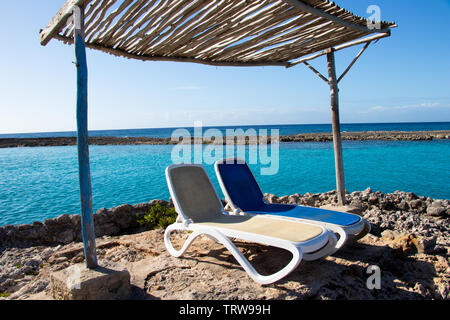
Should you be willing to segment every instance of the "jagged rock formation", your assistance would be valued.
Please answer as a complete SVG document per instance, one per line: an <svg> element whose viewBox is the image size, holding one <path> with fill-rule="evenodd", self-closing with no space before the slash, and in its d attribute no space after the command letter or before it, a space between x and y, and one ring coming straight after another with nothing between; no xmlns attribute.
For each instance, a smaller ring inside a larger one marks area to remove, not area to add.
<svg viewBox="0 0 450 320"><path fill-rule="evenodd" d="M164 246L162 229L143 231L136 224L136 214L144 211L157 202L134 205L123 205L115 208L99 210L95 215L97 226L97 251L100 262L113 262L127 268L130 272L133 288L132 299L450 299L450 233L449 220L450 206L448 200L437 200L399 191L391 194L385 194L368 189L346 195L348 201L359 210L361 214L372 223L372 233L354 244L350 244L331 257L312 262L304 262L291 274L277 283L263 286L252 281L224 247L207 238L197 239L183 258L171 257ZM51 232L41 240L49 241L47 245L26 246L32 235L37 233L42 226L36 223L28 226L8 226L0 228L2 236L0 254L0 299L50 299L49 280L51 272L65 268L84 261L82 243L78 242L77 217L65 215L43 223ZM240 241L235 243L261 273L273 273L289 260L289 254L283 250ZM265 195L272 202L321 206L336 202L336 195L333 191L327 193L283 196ZM369 278L368 268L373 265L378 266L381 272L381 289L371 289L366 285ZM173 236L174 243L181 245L186 237L182 232ZM172 204L158 200L165 205Z"/></svg>

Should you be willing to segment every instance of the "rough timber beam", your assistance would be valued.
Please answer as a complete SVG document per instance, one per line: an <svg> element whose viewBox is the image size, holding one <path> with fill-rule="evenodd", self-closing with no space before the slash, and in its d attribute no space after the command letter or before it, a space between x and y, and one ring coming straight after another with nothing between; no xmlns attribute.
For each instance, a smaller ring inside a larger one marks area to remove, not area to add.
<svg viewBox="0 0 450 320"><path fill-rule="evenodd" d="M365 45L359 52L349 65L338 79L337 82L339 83L345 76L356 62L359 58L361 56L371 43L372 42L367 42Z"/></svg>
<svg viewBox="0 0 450 320"><path fill-rule="evenodd" d="M242 66L249 67L272 66L280 66L287 67L289 62L276 62L278 61L270 62L244 62L220 61L206 60L194 58L182 57L159 56L145 55L139 55L131 54L127 52L122 50L109 48L99 45L86 43L85 46L88 48L101 51L116 56L124 57L130 59L134 59L142 61L160 61L183 62L195 63L214 66L242 67ZM73 39L71 38L61 36L57 34L54 38L69 44L73 44Z"/></svg>
<svg viewBox="0 0 450 320"><path fill-rule="evenodd" d="M60 30L66 23L68 18L72 16L73 10L75 6L82 7L87 0L68 0L63 6L44 29L40 31L40 41L41 45L45 46Z"/></svg>
<svg viewBox="0 0 450 320"><path fill-rule="evenodd" d="M384 33L388 31L388 29L371 29L366 26L361 25L352 23L344 20L338 17L313 7L301 1L297 0L282 0L285 2L289 3L303 11L325 19L339 24L346 27L359 31L371 33Z"/></svg>
<svg viewBox="0 0 450 320"><path fill-rule="evenodd" d="M338 201L339 205L342 206L346 204L345 193L345 181L344 174L343 157L340 126L339 111L339 92L336 74L335 57L333 49L329 49L327 53L327 61L329 77L329 81L331 102L332 124L333 142L334 148L336 181Z"/></svg>
<svg viewBox="0 0 450 320"><path fill-rule="evenodd" d="M80 196L81 202L81 217L82 235L86 265L90 270L98 266L97 260L92 198L92 188L90 170L89 150L88 129L88 73L86 55L86 51L84 43L84 9L77 6L73 8L73 14L75 30L74 39L75 37L75 47L77 74L77 143L79 167Z"/></svg>
<svg viewBox="0 0 450 320"><path fill-rule="evenodd" d="M371 42L382 38L389 37L391 34L389 30L385 33L382 33L367 37L346 43L333 47L332 50L335 52L354 46L365 43ZM325 55L329 52L330 48L325 50L324 50L314 54L289 62L286 68L290 68L302 63L315 59L321 56Z"/></svg>

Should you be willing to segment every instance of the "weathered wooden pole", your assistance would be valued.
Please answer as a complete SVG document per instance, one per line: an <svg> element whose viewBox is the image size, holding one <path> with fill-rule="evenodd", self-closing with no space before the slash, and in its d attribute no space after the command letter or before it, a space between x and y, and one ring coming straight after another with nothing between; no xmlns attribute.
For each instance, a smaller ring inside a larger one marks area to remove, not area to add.
<svg viewBox="0 0 450 320"><path fill-rule="evenodd" d="M79 175L81 202L81 216L82 234L86 264L88 268L92 269L98 266L96 251L96 246L93 216L92 197L92 190L90 173L89 154L88 131L88 78L86 54L84 39L84 10L76 5L73 11L73 18L75 27L74 38L77 73L77 139L79 170Z"/></svg>
<svg viewBox="0 0 450 320"><path fill-rule="evenodd" d="M339 96L338 81L336 76L335 57L333 49L329 49L327 55L329 81L331 96L332 131L333 135L333 139L335 160L335 164L336 182L339 205L346 205L345 194L345 186L343 162L343 158L340 127L339 110Z"/></svg>

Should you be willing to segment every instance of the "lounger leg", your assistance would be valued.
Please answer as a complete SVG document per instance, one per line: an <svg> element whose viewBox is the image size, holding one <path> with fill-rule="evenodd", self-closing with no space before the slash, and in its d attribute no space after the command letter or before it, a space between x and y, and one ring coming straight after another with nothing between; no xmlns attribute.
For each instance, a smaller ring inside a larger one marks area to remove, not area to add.
<svg viewBox="0 0 450 320"><path fill-rule="evenodd" d="M355 242L356 241L362 238L367 235L370 231L371 230L371 226L369 222L368 221L364 221L364 227L362 231L351 238L351 241Z"/></svg>
<svg viewBox="0 0 450 320"><path fill-rule="evenodd" d="M291 244L287 243L283 246L278 246L291 252L293 256L291 260L284 268L273 274L266 276L259 274L250 263L239 250L230 239L222 234L216 230L209 230L205 232L212 236L225 246L238 262L244 269L253 280L261 284L269 284L277 281L286 276L290 273L298 266L302 259L303 255L301 248L299 248Z"/></svg>
<svg viewBox="0 0 450 320"><path fill-rule="evenodd" d="M167 249L172 256L179 257L186 251L195 239L196 238L201 235L201 234L195 231L192 232L189 236L184 244L180 250L176 250L173 246L170 239L170 235L173 231L177 230L184 231L188 231L184 225L184 224L180 223L176 223L167 227L165 231L164 237L164 241Z"/></svg>
<svg viewBox="0 0 450 320"><path fill-rule="evenodd" d="M327 225L326 228L334 233L339 235L339 238L335 245L335 251L331 253L330 254L330 255L334 253L340 249L345 244L348 239L348 235L346 231L342 228L338 226L331 226Z"/></svg>
<svg viewBox="0 0 450 320"><path fill-rule="evenodd" d="M189 247L195 238L201 235L205 235L224 245L253 280L261 284L269 284L277 281L289 274L298 266L302 259L303 255L301 248L295 246L289 243L285 243L284 245L279 245L277 246L291 252L293 256L290 262L282 269L272 275L264 276L258 273L250 263L239 250L230 239L216 230L208 228L194 230L190 235L180 250L176 250L173 246L170 240L170 235L172 231L179 230L187 231L186 227L183 224L175 223L166 228L164 239L166 247L170 254L176 257L181 256Z"/></svg>
<svg viewBox="0 0 450 320"><path fill-rule="evenodd" d="M328 242L325 247L322 248L316 252L312 253L304 253L302 258L306 261L312 261L320 259L328 256L334 253L338 250L337 245L337 239L333 232L329 232L328 238Z"/></svg>

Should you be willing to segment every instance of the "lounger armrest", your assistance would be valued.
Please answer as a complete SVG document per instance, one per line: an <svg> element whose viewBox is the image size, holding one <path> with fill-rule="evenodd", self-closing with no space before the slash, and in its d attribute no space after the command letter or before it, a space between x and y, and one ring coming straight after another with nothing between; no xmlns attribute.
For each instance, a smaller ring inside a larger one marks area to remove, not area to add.
<svg viewBox="0 0 450 320"><path fill-rule="evenodd" d="M176 223L181 224L185 227L187 228L191 222L192 221L184 219L181 215L178 215L176 219Z"/></svg>

